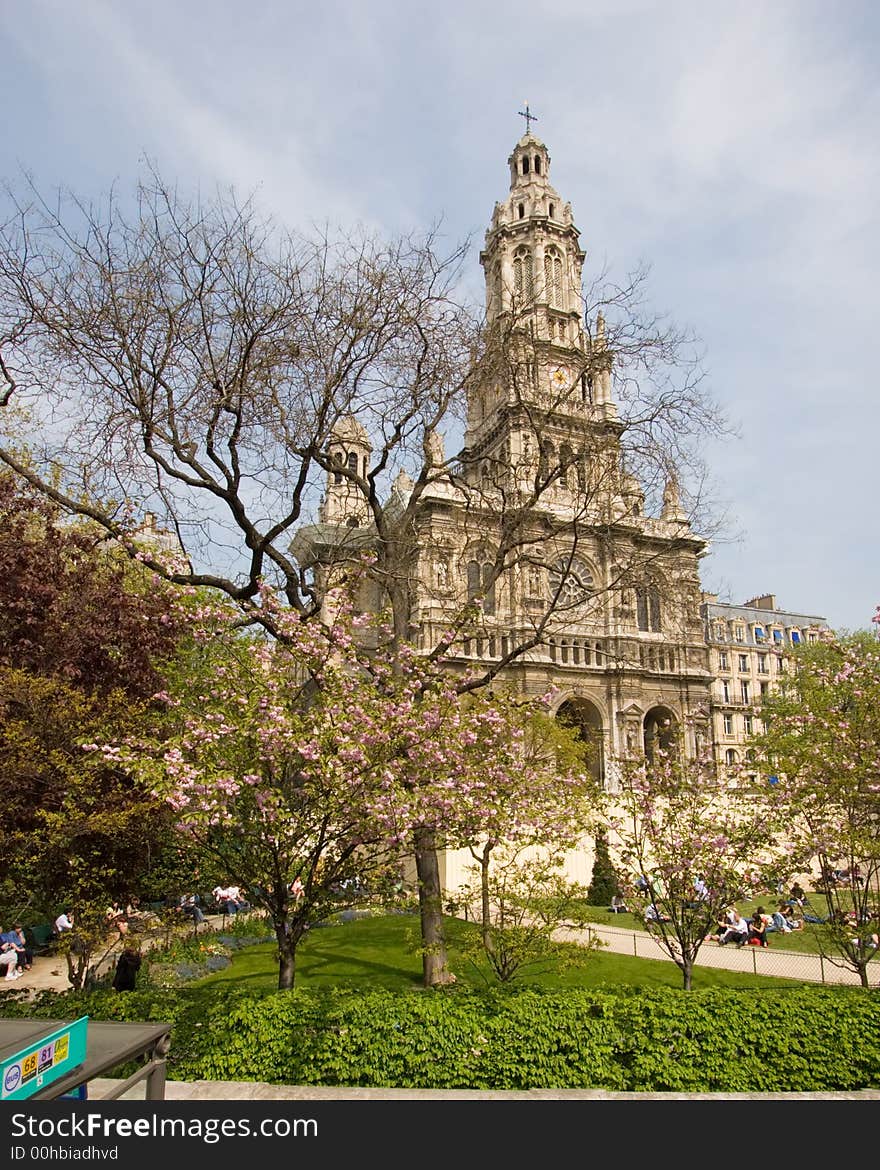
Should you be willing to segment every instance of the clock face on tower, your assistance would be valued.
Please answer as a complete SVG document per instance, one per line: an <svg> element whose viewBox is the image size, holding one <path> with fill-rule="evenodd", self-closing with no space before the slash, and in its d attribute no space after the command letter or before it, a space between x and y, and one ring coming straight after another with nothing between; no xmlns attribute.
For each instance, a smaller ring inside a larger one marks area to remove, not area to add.
<svg viewBox="0 0 880 1170"><path fill-rule="evenodd" d="M554 388L560 389L566 387L570 382L570 373L568 369L563 366L558 366L553 371L551 375L551 381Z"/></svg>

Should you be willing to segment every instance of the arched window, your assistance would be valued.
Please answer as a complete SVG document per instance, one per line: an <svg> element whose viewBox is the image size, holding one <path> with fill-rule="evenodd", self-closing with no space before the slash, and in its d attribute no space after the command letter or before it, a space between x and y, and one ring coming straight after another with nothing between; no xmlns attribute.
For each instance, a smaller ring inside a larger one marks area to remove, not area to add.
<svg viewBox="0 0 880 1170"><path fill-rule="evenodd" d="M727 766L734 766L737 762L737 755L735 750L731 748L728 748L725 754L725 762Z"/></svg>
<svg viewBox="0 0 880 1170"><path fill-rule="evenodd" d="M637 628L642 631L661 632L661 615L660 594L656 584L636 587Z"/></svg>
<svg viewBox="0 0 880 1170"><path fill-rule="evenodd" d="M481 564L478 560L470 560L467 565L467 589L469 602L483 596L482 609L485 614L495 614L495 592L492 577L493 566L488 563Z"/></svg>
<svg viewBox="0 0 880 1170"><path fill-rule="evenodd" d="M537 175L541 173L541 163L540 156L535 155L534 160L534 171Z"/></svg>
<svg viewBox="0 0 880 1170"><path fill-rule="evenodd" d="M342 473L340 469L343 463L342 453L338 451L332 453L331 459L334 465L333 476L333 480L334 484L341 484L343 479Z"/></svg>
<svg viewBox="0 0 880 1170"><path fill-rule="evenodd" d="M523 220L525 213L525 208L523 203L518 203L518 217Z"/></svg>
<svg viewBox="0 0 880 1170"><path fill-rule="evenodd" d="M561 445L559 455L559 465L560 471L559 482L566 487L570 486L570 482L569 475L573 460L572 449L567 445Z"/></svg>
<svg viewBox="0 0 880 1170"><path fill-rule="evenodd" d="M347 465L348 471L356 477L358 469L358 460L356 452L350 452L347 457Z"/></svg>
<svg viewBox="0 0 880 1170"><path fill-rule="evenodd" d="M524 248L518 250L514 258L514 283L517 296L526 302L531 302L533 295L533 269L531 252Z"/></svg>
<svg viewBox="0 0 880 1170"><path fill-rule="evenodd" d="M549 204L548 213L550 218L553 218L555 214L555 205L552 203Z"/></svg>
<svg viewBox="0 0 880 1170"><path fill-rule="evenodd" d="M544 263L545 287L548 304L556 308L563 308L562 285L562 261L556 249L551 249L545 254Z"/></svg>
<svg viewBox="0 0 880 1170"><path fill-rule="evenodd" d="M529 174L529 169L530 161L528 157L524 156L522 159L522 174Z"/></svg>

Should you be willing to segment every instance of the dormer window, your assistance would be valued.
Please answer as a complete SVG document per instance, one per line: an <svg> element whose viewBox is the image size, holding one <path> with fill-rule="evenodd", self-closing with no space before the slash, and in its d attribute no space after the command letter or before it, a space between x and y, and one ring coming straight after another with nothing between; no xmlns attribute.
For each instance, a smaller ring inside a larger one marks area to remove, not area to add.
<svg viewBox="0 0 880 1170"><path fill-rule="evenodd" d="M525 175L529 173L529 159L526 155L522 160L522 174Z"/></svg>

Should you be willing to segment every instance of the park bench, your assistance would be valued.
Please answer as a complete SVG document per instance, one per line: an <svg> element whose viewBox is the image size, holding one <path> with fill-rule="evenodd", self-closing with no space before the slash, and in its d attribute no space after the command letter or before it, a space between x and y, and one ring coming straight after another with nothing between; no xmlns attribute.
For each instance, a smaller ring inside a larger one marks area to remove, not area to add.
<svg viewBox="0 0 880 1170"><path fill-rule="evenodd" d="M28 945L35 955L48 955L53 951L57 936L51 923L42 923L24 928L25 937Z"/></svg>

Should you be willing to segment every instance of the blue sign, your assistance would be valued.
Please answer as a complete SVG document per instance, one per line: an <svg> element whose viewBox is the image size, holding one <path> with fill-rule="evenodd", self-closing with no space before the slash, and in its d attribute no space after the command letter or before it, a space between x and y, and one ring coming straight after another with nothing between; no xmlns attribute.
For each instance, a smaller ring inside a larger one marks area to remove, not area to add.
<svg viewBox="0 0 880 1170"><path fill-rule="evenodd" d="M0 1067L0 1100L17 1100L30 1097L39 1090L68 1074L86 1060L88 1016L84 1016L50 1033L6 1060Z"/></svg>

